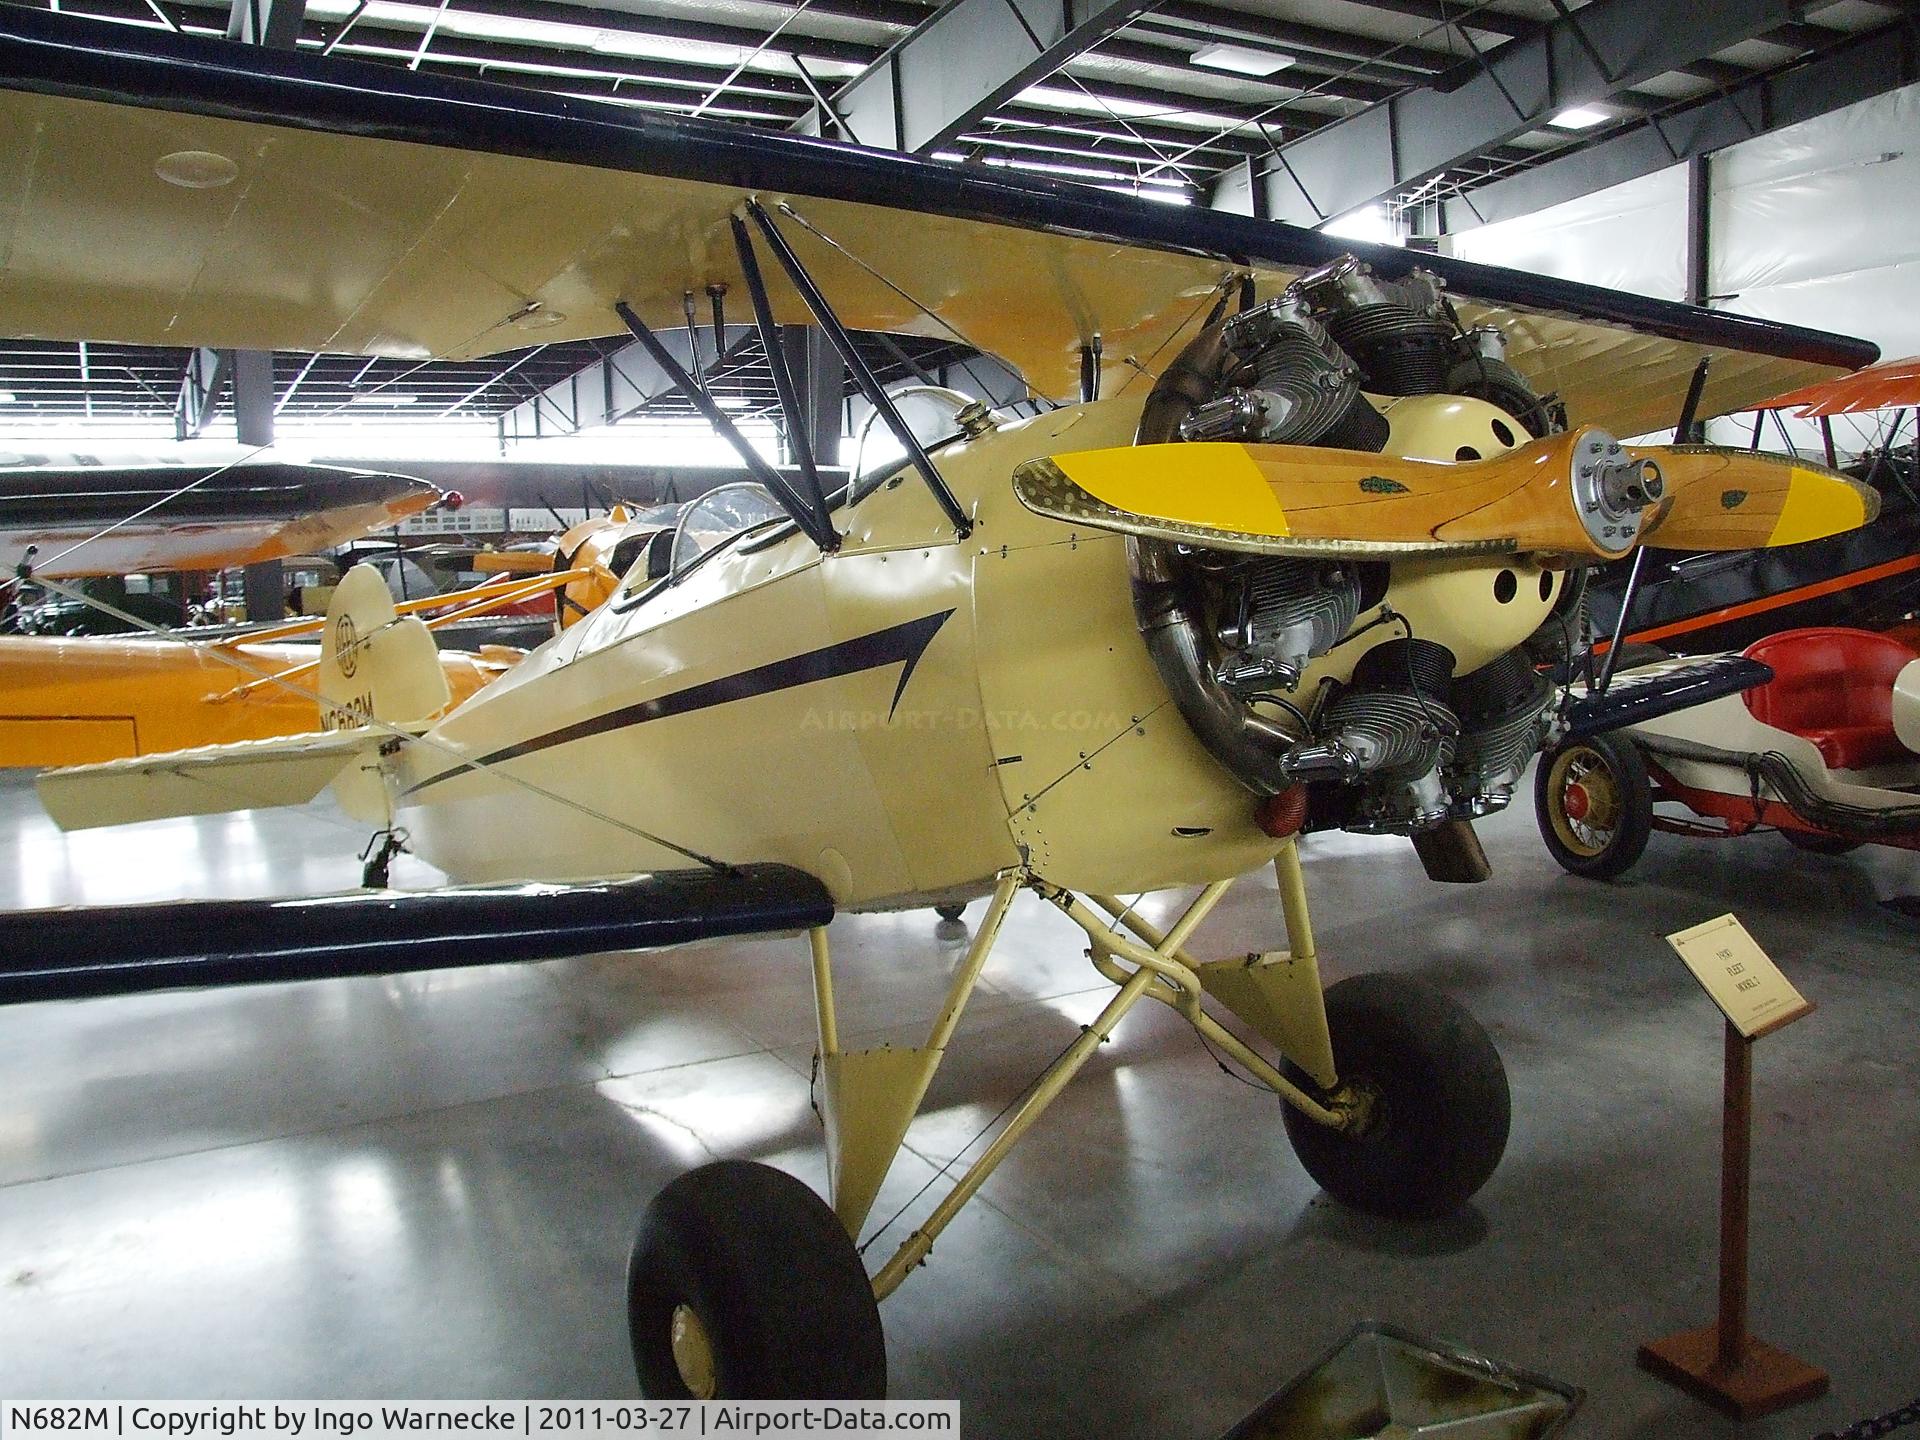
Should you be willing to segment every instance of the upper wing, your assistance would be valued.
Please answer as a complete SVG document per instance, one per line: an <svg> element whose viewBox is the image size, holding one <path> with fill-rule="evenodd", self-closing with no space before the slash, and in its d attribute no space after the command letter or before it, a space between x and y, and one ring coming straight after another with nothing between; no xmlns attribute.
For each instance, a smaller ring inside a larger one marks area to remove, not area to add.
<svg viewBox="0 0 1920 1440"><path fill-rule="evenodd" d="M833 904L821 881L787 866L763 865L717 870L659 872L601 884L477 886L408 893L374 890L290 900L225 900L48 909L0 913L0 1004L87 997L194 986L275 982L533 960L684 943L701 939L825 926L833 915Z"/></svg>
<svg viewBox="0 0 1920 1440"><path fill-rule="evenodd" d="M1816 383L1773 398L1757 408L1771 410L1798 410L1802 419L1920 406L1920 355L1879 364L1859 372Z"/></svg>
<svg viewBox="0 0 1920 1440"><path fill-rule="evenodd" d="M1284 225L1211 211L1164 206L1061 183L372 65L92 23L21 6L0 6L0 207L7 237L0 295L14 333L141 342L457 357L620 331L611 306L623 298L652 324L679 324L681 295L717 283L744 294L726 222L745 197L792 206L782 223L847 323L857 328L960 335L1011 362L1043 393L1072 389L1080 344L1100 335L1116 385L1159 371L1224 281L1250 272L1266 292L1350 249L1391 275L1419 262L1445 278L1467 324L1500 323L1510 335L1509 359L1543 392L1559 392L1574 419L1629 435L1671 425L1697 359L1714 357L1701 414L1719 413L1874 359L1875 347L1831 335L1442 258L1352 244ZM782 320L806 319L783 275L767 276Z"/></svg>

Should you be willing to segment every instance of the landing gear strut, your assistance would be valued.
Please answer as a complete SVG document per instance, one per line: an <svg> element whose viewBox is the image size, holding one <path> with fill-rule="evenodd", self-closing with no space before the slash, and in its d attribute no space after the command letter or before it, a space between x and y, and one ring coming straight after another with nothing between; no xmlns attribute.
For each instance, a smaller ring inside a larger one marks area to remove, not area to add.
<svg viewBox="0 0 1920 1440"><path fill-rule="evenodd" d="M699 1168L666 1187L648 1210L630 1268L630 1317L637 1372L647 1396L850 1398L884 1393L885 1363L877 1306L929 1257L938 1236L1140 1000L1156 999L1180 1012L1216 1052L1286 1102L1286 1130L1309 1173L1336 1199L1373 1212L1412 1217L1441 1216L1461 1206L1493 1172L1508 1137L1509 1102L1505 1073L1487 1035L1465 1012L1422 983L1391 975L1361 976L1321 991L1299 857L1288 843L1274 861L1289 949L1204 963L1184 947L1233 882L1210 884L1164 932L1115 896L1075 896L1022 869L1003 872L924 1045L846 1052L840 1047L827 932L811 931L819 1038L819 1093L830 1164L832 1207L782 1172L733 1160ZM1012 900L1029 887L1087 933L1092 964L1118 988L1105 1007L1038 1079L993 1140L869 1282L854 1243L958 1025ZM1202 1008L1206 996L1227 1008L1281 1054L1278 1067Z"/></svg>

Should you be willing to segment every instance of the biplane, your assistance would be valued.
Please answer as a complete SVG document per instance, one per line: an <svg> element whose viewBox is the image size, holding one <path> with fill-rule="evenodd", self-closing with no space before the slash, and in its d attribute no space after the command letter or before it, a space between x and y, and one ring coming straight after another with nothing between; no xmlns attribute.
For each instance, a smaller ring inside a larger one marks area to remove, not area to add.
<svg viewBox="0 0 1920 1440"><path fill-rule="evenodd" d="M1755 408L1751 444L1758 449L1770 419L1787 452L1796 445L1781 416L1816 422L1825 459L1879 492L1881 509L1874 524L1803 545L1745 553L1693 552L1660 553L1649 563L1639 588L1626 640L1689 656L1738 649L1785 630L1838 627L1874 631L1905 629L1909 644L1920 637L1911 620L1920 602L1920 443L1905 431L1910 418L1920 425L1920 356L1881 364L1773 397ZM1599 634L1610 634L1620 615L1629 566L1614 564L1598 571L1588 594L1591 617ZM1837 451L1833 420L1850 416L1865 443L1848 459Z"/></svg>
<svg viewBox="0 0 1920 1440"><path fill-rule="evenodd" d="M261 562L325 548L393 524L446 499L437 487L406 475L256 457L188 464L155 460L105 464L76 458L36 457L32 462L0 466L0 564L10 576L22 565L47 578L206 570Z"/></svg>
<svg viewBox="0 0 1920 1440"><path fill-rule="evenodd" d="M335 592L315 687L324 724L308 736L46 773L41 799L69 827L309 798L331 785L345 811L442 868L455 883L435 891L11 913L0 928L0 995L12 1002L533 959L758 932L805 931L814 980L830 1198L776 1169L732 1159L694 1169L652 1199L630 1258L627 1317L640 1387L651 1396L878 1395L886 1384L879 1308L1130 1010L1160 1001L1278 1098L1302 1164L1339 1201L1384 1215L1434 1217L1463 1205L1499 1163L1510 1123L1506 1075L1488 1034L1453 1000L1419 981L1371 974L1321 990L1297 842L1333 828L1410 837L1438 879L1485 877L1471 821L1504 805L1540 744L1747 684L1701 666L1615 696L1561 697L1528 659L1580 568L1659 542L1703 549L1785 545L1851 529L1872 517L1872 492L1820 465L1627 440L1870 362L1874 347L1840 337L1334 239L1241 216L1176 209L1053 182L303 55L112 31L13 7L0 13L0 193L11 215L0 312L32 333L442 357L629 331L700 406L702 392L657 337L697 294L825 333L902 455L827 491L796 428L797 479L775 473L710 402L703 412L757 478L701 496L580 621L451 711L420 629L361 571ZM912 1235L870 1277L852 1242L949 1045L1015 896L1039 894L1078 928L1114 993ZM836 911L946 903L991 896L923 1046L860 1051L841 1046L827 924ZM958 393L918 393L915 422L862 363L849 329L945 335L999 356L1027 379L1034 413L1018 419ZM1275 866L1288 950L1202 960L1192 938L1237 876ZM1125 897L1178 886L1198 891L1163 929ZM225 186L170 185L186 158ZM793 382L765 344L783 398Z"/></svg>
<svg viewBox="0 0 1920 1440"><path fill-rule="evenodd" d="M238 459L102 462L93 457L17 457L22 463L0 469L0 550L11 576L32 575L38 582L225 568L298 555L310 546L336 545L441 504L458 504L459 496L405 475L241 455ZM91 583L84 589L58 588L63 614L95 616L116 634L0 634L0 764L27 767L89 763L204 745L293 735L313 728L315 709L306 688L281 682L310 674L318 663L321 616L172 638L137 633L186 622L185 605L171 597L103 593ZM408 613L439 610L428 626L436 630L509 605L539 602L552 609L551 593L587 577L542 574L488 584L402 607ZM451 699L463 699L503 671L518 655L495 645L485 654L445 653L441 660Z"/></svg>

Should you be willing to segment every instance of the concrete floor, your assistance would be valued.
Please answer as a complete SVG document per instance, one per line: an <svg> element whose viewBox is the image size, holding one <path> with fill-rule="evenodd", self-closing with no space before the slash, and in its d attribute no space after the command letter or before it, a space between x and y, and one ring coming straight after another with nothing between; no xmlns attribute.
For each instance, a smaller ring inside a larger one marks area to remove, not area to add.
<svg viewBox="0 0 1920 1440"><path fill-rule="evenodd" d="M1764 836L1722 845L1660 836L1627 882L1600 886L1561 875L1542 851L1525 805L1483 826L1498 875L1476 890L1429 885L1405 842L1322 836L1305 847L1327 978L1379 967L1416 972L1444 986L1489 1024L1512 1077L1515 1127L1505 1163L1466 1214L1434 1227L1397 1226L1348 1215L1321 1197L1290 1155L1273 1099L1224 1077L1180 1022L1158 1009L1137 1012L885 1309L895 1395L962 1398L970 1436L1214 1437L1362 1317L1383 1318L1586 1388L1574 1437L1720 1437L1739 1429L1634 1370L1637 1343L1712 1317L1720 1022L1658 935L1734 909L1821 1009L1760 1046L1754 1218L1756 1332L1832 1372L1834 1396L1741 1433L1796 1438L1901 1403L1920 1389L1920 1285L1916 923L1875 902L1920 888L1913 856L1884 850L1824 860ZM0 1012L0 1397L601 1397L633 1393L622 1319L622 1269L633 1223L650 1192L709 1156L755 1156L820 1182L825 1169L807 1091L813 1019L804 944L792 937L460 973L27 1007ZM354 884L359 836L324 806L61 837L16 774L0 785L0 906L313 890ZM891 1215L1058 1050L1105 999L1063 919L1024 897L875 1215ZM837 921L843 1036L915 1041L963 947L920 913ZM1244 880L1197 942L1220 953L1282 944L1270 875Z"/></svg>

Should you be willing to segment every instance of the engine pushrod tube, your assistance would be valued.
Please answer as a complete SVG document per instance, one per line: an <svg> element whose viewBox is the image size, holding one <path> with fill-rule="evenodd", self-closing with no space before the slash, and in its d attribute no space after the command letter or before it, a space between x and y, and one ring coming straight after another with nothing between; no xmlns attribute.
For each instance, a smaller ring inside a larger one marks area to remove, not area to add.
<svg viewBox="0 0 1920 1440"><path fill-rule="evenodd" d="M973 524L937 470L918 437L913 434L822 293L768 213L758 202L749 200L744 207L766 239L771 250L867 399L904 449L935 500L962 540L971 534Z"/></svg>
<svg viewBox="0 0 1920 1440"><path fill-rule="evenodd" d="M838 537L827 517L813 506L750 445L721 408L624 300L615 303L614 311L680 391L736 453L754 478L767 488L805 534L823 550L837 549Z"/></svg>

